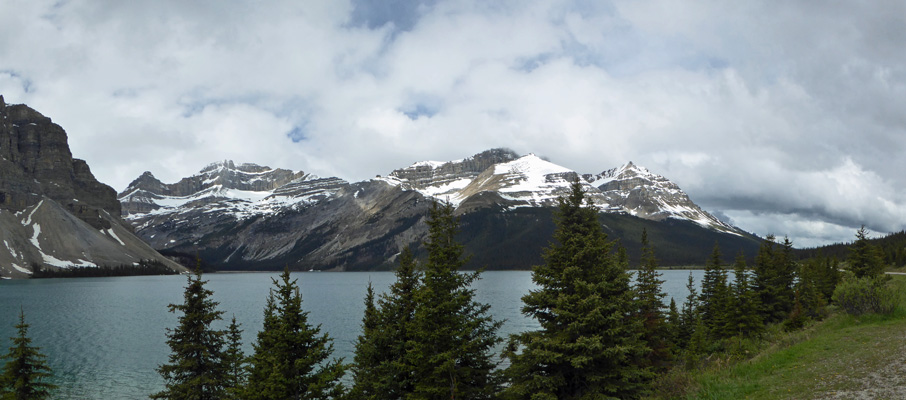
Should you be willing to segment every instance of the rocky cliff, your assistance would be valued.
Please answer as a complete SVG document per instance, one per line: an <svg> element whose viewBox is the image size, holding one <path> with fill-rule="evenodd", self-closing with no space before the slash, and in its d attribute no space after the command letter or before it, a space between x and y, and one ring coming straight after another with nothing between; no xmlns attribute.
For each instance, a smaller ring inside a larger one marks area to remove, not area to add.
<svg viewBox="0 0 906 400"><path fill-rule="evenodd" d="M13 211L20 211L38 202L45 196L64 206L67 210L97 229L110 228L109 223L99 216L102 209L114 215L120 214L120 205L112 188L97 181L84 161L73 158L70 152L65 131L42 114L24 105L7 105L0 96L0 194L0 207Z"/></svg>
<svg viewBox="0 0 906 400"><path fill-rule="evenodd" d="M74 265L86 266L131 264L144 259L155 259L176 268L180 267L161 256L133 235L131 226L120 220L121 206L112 188L97 181L85 161L73 158L69 148L66 132L49 118L25 105L8 105L0 95L0 225L0 233L4 246L0 248L0 276L24 277L29 273L32 263L52 268L63 268Z"/></svg>

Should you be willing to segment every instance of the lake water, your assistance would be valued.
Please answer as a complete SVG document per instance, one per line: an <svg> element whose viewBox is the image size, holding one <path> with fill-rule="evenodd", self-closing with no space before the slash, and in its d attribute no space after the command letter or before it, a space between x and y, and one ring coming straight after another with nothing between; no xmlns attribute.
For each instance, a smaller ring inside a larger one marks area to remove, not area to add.
<svg viewBox="0 0 906 400"><path fill-rule="evenodd" d="M165 327L175 327L177 315L166 311L169 303L182 303L186 278L182 276L151 276L145 277L96 278L0 281L0 353L5 354L14 335L20 307L25 310L30 337L48 358L58 390L54 392L54 399L141 399L162 389L164 381L154 369L168 360L169 350L166 344ZM318 324L333 338L335 356L351 361L364 309L363 299L369 280L378 292L384 292L394 279L392 272L292 273L301 288L304 308L309 312L309 323ZM204 276L227 321L234 315L242 325L245 350L250 354L257 331L261 328L265 299L277 273L219 273ZM537 324L521 315L521 297L534 287L528 271L488 271L475 284L477 301L490 304L493 318L506 320L500 332L501 336L536 328ZM663 271L664 291L680 304L687 294L685 284L690 271ZM700 283L703 271L692 271L696 283Z"/></svg>

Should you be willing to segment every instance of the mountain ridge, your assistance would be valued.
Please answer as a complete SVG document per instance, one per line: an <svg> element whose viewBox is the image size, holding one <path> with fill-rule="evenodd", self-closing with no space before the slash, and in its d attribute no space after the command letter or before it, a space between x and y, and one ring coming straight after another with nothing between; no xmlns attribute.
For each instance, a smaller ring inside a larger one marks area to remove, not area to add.
<svg viewBox="0 0 906 400"><path fill-rule="evenodd" d="M579 179L593 203L605 213L626 215L619 223L623 226L636 217L658 222L673 219L689 222L716 235L729 235L746 242L751 236L716 219L695 205L677 185L632 163L597 174L581 174L532 154L521 156L508 149L491 149L456 161L420 161L369 180L351 183L339 178L319 178L296 170L287 184L267 174L276 169L246 163L266 185L257 187L260 191L239 191L242 181L217 180L216 176L244 176L232 160L213 164L187 179L206 183L185 196L169 196L163 193L187 194L173 190L174 184L158 184L151 173L143 174L119 195L125 217L135 226L138 234L159 250L200 254L221 267L237 269L273 268L287 264L303 269L349 270L382 268L393 261L400 248L423 241L425 232L423 221L433 200L449 201L456 205L456 212L474 235L515 247L543 247L550 238L538 233L551 228L552 213L516 212L521 209L551 209L573 181ZM471 229L480 226L500 232L496 238ZM531 238L530 242L510 240L510 236ZM487 245L475 242L466 246L481 249Z"/></svg>

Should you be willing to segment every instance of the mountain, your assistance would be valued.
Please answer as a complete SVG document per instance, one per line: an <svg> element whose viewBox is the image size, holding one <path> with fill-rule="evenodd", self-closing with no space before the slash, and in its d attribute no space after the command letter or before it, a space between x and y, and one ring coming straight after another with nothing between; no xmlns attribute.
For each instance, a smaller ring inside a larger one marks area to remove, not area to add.
<svg viewBox="0 0 906 400"><path fill-rule="evenodd" d="M722 222L696 206L676 184L631 163L596 174L580 174L532 154L521 156L507 149L493 149L463 159L445 162L422 161L363 182L350 183L338 178L320 178L301 172L226 161L208 166L196 174L173 184L163 184L147 171L119 194L125 218L134 225L139 236L166 254L199 254L209 262L224 269L275 269L287 265L299 269L365 270L391 267L402 246L415 246L424 240L427 229L423 221L434 200L451 201L462 220L461 239L473 257L470 267L525 268L540 261L540 254L551 238L556 198L566 192L573 181L580 178L591 201L602 210L602 225L633 252L643 227L666 241L664 261L683 264L700 263L717 240L728 254L757 248L758 239ZM673 244L690 245L696 252Z"/></svg>
<svg viewBox="0 0 906 400"><path fill-rule="evenodd" d="M33 271L33 264L51 270L78 266L87 267L133 265L143 260L156 261L177 270L185 269L164 257L134 235L132 227L121 219L121 207L114 190L96 180L86 162L72 157L65 130L38 112L24 105L7 105L0 95L0 242L0 278L27 278Z"/></svg>
<svg viewBox="0 0 906 400"><path fill-rule="evenodd" d="M652 173L643 167L637 166L630 161L621 167L608 170L596 175L584 175L585 180L598 189L603 197L602 205L606 204L608 211L624 212L640 218L659 221L669 218L692 221L704 227L736 235L745 234L737 228L723 222L701 209L674 183L662 176Z"/></svg>

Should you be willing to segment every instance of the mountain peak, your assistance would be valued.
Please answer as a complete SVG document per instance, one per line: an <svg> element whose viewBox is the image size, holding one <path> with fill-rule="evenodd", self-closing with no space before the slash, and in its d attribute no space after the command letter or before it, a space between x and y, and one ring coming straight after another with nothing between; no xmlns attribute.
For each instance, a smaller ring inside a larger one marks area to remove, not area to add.
<svg viewBox="0 0 906 400"><path fill-rule="evenodd" d="M210 164L201 170L199 174L206 174L217 173L223 171L236 171L257 174L274 170L272 168L252 163L245 163L237 164L232 160L224 160Z"/></svg>
<svg viewBox="0 0 906 400"><path fill-rule="evenodd" d="M202 174L219 170L226 169L235 169L235 163L231 160L225 160L221 161L215 162L208 165L200 171Z"/></svg>

